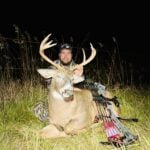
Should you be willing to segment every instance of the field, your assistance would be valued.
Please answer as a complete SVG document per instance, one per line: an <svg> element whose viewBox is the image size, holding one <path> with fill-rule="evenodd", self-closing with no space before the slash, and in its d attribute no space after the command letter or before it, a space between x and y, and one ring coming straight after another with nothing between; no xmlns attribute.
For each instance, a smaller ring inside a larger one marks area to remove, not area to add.
<svg viewBox="0 0 150 150"><path fill-rule="evenodd" d="M26 82L22 84L15 82L9 82L9 84L5 84L3 81L0 86L1 95L0 96L1 101L0 110L0 149L3 150L65 150L85 150L116 149L112 146L108 145L102 145L98 143L101 141L107 141L106 136L103 130L103 126L99 123L94 127L89 129L85 132L78 135L70 136L69 137L50 140L51 139L40 139L36 134L42 127L46 126L47 122L43 123L34 116L33 109L34 105L39 101L46 101L47 89L43 87L40 83L34 84L31 82ZM139 136L139 141L132 145L128 146L127 150L128 149L135 150L146 150L150 149L150 115L149 117L150 109L150 89L123 88L125 89L112 89L113 94L118 97L121 105L121 111L122 116L129 117L135 117L139 119L139 122L122 122L129 128L131 132Z"/></svg>

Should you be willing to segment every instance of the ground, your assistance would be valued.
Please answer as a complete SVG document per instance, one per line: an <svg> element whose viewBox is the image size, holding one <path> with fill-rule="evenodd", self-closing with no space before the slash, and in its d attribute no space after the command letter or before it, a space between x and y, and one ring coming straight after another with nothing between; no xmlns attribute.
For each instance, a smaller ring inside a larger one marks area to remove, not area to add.
<svg viewBox="0 0 150 150"><path fill-rule="evenodd" d="M42 127L46 126L47 122L43 123L34 116L33 109L34 105L40 100L45 101L47 92L40 84L34 85L30 82L27 82L22 85L18 83L12 82L6 85L0 84L0 90L3 92L0 96L1 100L0 113L0 149L5 150L67 150L87 150L114 149L114 146L106 146L99 143L101 141L107 141L107 139L103 127L100 123L96 126L87 130L87 131L78 135L73 136L69 136L65 138L53 139L40 139L36 134ZM117 96L120 102L122 111L122 116L129 117L134 117L139 119L139 122L135 123L127 122L122 123L133 133L139 136L139 141L132 145L131 145L126 149L137 150L146 150L150 149L150 119L149 115L150 111L150 89L137 89L132 87L128 87L128 88L112 90L113 94Z"/></svg>

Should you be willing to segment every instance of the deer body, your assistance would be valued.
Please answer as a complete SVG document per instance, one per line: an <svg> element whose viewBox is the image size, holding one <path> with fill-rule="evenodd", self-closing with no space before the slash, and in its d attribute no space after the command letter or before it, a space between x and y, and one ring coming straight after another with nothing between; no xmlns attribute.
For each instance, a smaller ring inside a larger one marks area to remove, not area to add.
<svg viewBox="0 0 150 150"><path fill-rule="evenodd" d="M56 64L51 60L44 54L44 50L53 46L57 44L52 44L51 45L52 41L46 43L50 35L49 34L42 42L40 46L40 54L46 61L50 63L57 68L55 69L38 69L38 72L45 78L52 78L52 81L49 90L48 98L49 120L49 125L43 128L39 133L43 138L49 138L64 137L70 134L76 134L80 132L87 127L94 123L94 119L98 112L96 105L96 104L93 100L92 94L89 90L83 89L74 89L73 85L74 83L78 83L84 80L83 76L78 76L78 77L74 75L73 70L80 65L84 66L85 65L90 62L94 58L96 54L96 50L94 48L91 43L91 48L92 52L90 57L86 60L85 59L85 55L83 50L84 59L82 63L78 65L71 69L67 69L57 64Z"/></svg>
<svg viewBox="0 0 150 150"><path fill-rule="evenodd" d="M94 119L94 115L95 116L92 112L93 112L92 109L93 109L91 103L92 105L92 97L89 91L84 90L82 91L75 91L73 96L74 96L73 100L68 102L64 101L60 101L54 99L54 97L52 102L50 97L49 101L49 105L50 123L58 124L59 125L63 127L65 131L65 128L69 122L74 121L83 121L83 123L87 124L87 125L92 123ZM79 124L77 123L78 125L76 126L79 126ZM86 94L86 98L85 96ZM56 109L57 108L59 109ZM90 110L92 111L89 111Z"/></svg>

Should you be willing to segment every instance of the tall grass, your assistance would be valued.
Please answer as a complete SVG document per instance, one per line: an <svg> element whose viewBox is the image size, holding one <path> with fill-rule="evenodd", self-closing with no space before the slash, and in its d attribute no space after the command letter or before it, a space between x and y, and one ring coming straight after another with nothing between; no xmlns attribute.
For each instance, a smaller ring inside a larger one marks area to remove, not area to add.
<svg viewBox="0 0 150 150"><path fill-rule="evenodd" d="M0 78L2 80L9 81L10 79L15 80L13 79L23 82L27 80L32 80L32 81L37 79L37 74L36 69L39 67L44 67L46 68L49 64L42 60L38 52L40 43L46 35L41 35L40 37L36 37L32 35L26 31L24 31L16 25L14 25L14 33L13 37L5 37L5 35L0 35ZM95 81L100 81L104 84L108 86L112 86L117 85L121 86L128 85L134 85L134 71L131 66L131 65L121 59L119 52L119 47L116 40L113 36L114 46L111 48L106 48L102 46L99 41L95 41L98 42L94 44L95 49L96 47L97 53L96 57L89 65L85 66L85 71L86 77L94 80ZM74 55L73 57L78 64L82 61L82 54L81 47L87 47L86 50L87 58L90 54L88 38L86 36L82 41L77 44L73 46L74 50ZM53 59L58 59L57 46L46 52L47 55ZM58 45L64 41L63 37L60 39L56 39L55 35L51 37L58 43ZM70 44L73 40L73 37L70 38Z"/></svg>
<svg viewBox="0 0 150 150"><path fill-rule="evenodd" d="M43 88L40 84L34 85L30 82L25 83L27 84L22 85L18 83L11 82L9 85L5 85L5 92L4 90L4 85L0 85L0 89L3 93L1 100L3 100L3 106L0 112L0 149L5 150L51 150L49 149L58 150L77 150L75 149L85 150L114 149L113 147L108 145L106 146L99 144L100 141L108 141L104 132L102 124L98 124L93 128L88 129L87 131L78 135L68 137L64 138L52 139L53 140L48 139L44 140L39 138L36 133L43 127L46 126L47 122L42 122L38 120L35 116L33 112L33 108L35 104L39 101L46 101L47 89ZM128 146L134 150L148 150L150 147L150 119L149 115L150 111L149 112L150 102L150 89L146 90L147 91L128 88L123 89L117 89L112 91L114 95L117 95L121 105L122 112L122 116L129 117L137 117L140 121L137 123L122 122L130 129L130 131L139 136L139 140L135 144ZM2 101L1 104L2 107Z"/></svg>

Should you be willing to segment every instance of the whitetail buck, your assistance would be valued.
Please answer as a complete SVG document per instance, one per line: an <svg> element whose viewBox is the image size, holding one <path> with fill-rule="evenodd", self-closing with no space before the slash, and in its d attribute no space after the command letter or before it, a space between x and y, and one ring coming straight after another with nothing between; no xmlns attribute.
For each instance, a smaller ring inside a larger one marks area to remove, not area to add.
<svg viewBox="0 0 150 150"><path fill-rule="evenodd" d="M44 54L44 50L48 48L50 48L56 45L56 43L52 44L52 41L48 42L47 42L50 35L49 35L41 42L40 49L40 54L42 57L44 59L56 68L57 69L37 69L40 74L40 75L47 79L48 78L52 78L51 84L49 90L48 100L49 118L49 125L40 130L39 134L44 138L49 138L64 137L70 134L76 134L92 124L93 124L95 116L99 113L98 112L97 107L95 101L93 101L93 99L91 91L84 89L74 89L73 85L74 83L78 83L84 80L84 79L85 78L74 75L73 70L80 66L84 66L93 60L96 55L96 51L94 47L90 43L91 49L91 53L90 57L86 60L84 50L83 52L84 58L82 63L77 65L70 69L65 68L55 63Z"/></svg>

